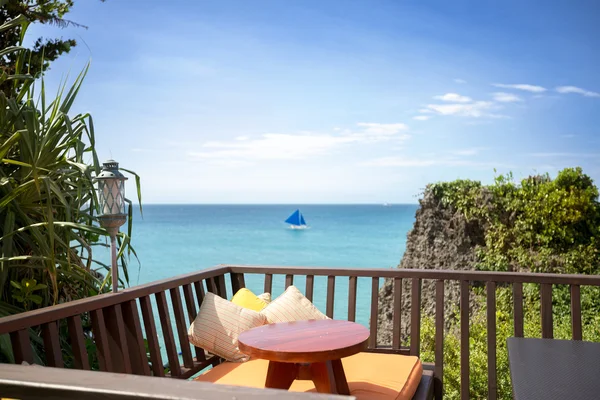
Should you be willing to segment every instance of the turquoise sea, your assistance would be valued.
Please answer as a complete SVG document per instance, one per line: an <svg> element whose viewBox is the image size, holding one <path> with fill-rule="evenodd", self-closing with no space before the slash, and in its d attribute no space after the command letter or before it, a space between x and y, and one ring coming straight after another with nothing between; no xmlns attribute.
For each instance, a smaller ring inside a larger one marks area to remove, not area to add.
<svg viewBox="0 0 600 400"><path fill-rule="evenodd" d="M138 210L134 215L133 245L140 259L141 267L133 258L130 267L130 286L200 270L219 264L231 264L379 268L392 268L397 266L404 252L407 233L412 227L418 205L168 205L145 205L142 219ZM357 321L368 326L371 289L370 278L359 279L357 297ZM336 279L334 318L347 318L348 278ZM301 210L309 226L307 230L293 230L283 222L297 207ZM315 277L314 304L325 313L326 277ZM263 289L263 276L252 275L246 277L246 286L259 295ZM275 275L273 282L273 299L284 289L284 276ZM295 279L294 284L304 293L305 281L303 277ZM227 294L231 296L230 285Z"/></svg>

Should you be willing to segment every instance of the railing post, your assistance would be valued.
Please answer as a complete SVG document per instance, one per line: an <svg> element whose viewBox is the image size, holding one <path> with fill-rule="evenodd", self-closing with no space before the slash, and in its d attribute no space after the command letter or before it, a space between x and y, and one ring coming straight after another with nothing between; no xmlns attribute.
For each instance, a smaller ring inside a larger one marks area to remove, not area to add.
<svg viewBox="0 0 600 400"><path fill-rule="evenodd" d="M379 277L372 277L371 294L371 298L370 321L370 331L369 342L368 344L369 348L376 348L377 346L378 311L379 287Z"/></svg>
<svg viewBox="0 0 600 400"><path fill-rule="evenodd" d="M582 331L581 312L580 285L570 285L571 297L571 314L572 336L573 340L582 340Z"/></svg>
<svg viewBox="0 0 600 400"><path fill-rule="evenodd" d="M487 340L488 362L488 400L495 400L497 397L497 386L496 369L497 365L496 360L496 282L487 282L486 286L487 292Z"/></svg>
<svg viewBox="0 0 600 400"><path fill-rule="evenodd" d="M326 315L330 318L333 318L334 314L334 307L335 285L335 276L328 276L327 287L326 311Z"/></svg>
<svg viewBox="0 0 600 400"><path fill-rule="evenodd" d="M541 313L542 335L543 338L553 338L553 326L552 303L552 284L541 284Z"/></svg>
<svg viewBox="0 0 600 400"><path fill-rule="evenodd" d="M444 331L445 327L444 312L444 281L439 279L436 283L436 301L435 332L435 351L434 390L436 399L443 399L443 376L444 356L443 352L444 348Z"/></svg>
<svg viewBox="0 0 600 400"><path fill-rule="evenodd" d="M231 282L233 294L237 293L240 289L245 288L245 284L244 275L243 273L230 273Z"/></svg>
<svg viewBox="0 0 600 400"><path fill-rule="evenodd" d="M411 321L410 344L410 355L420 356L420 337L421 315L421 278L412 278L411 289Z"/></svg>
<svg viewBox="0 0 600 400"><path fill-rule="evenodd" d="M461 281L460 286L460 349L461 353L460 360L460 395L462 400L469 400L469 389L470 385L469 368L469 313L470 309L469 304L469 281Z"/></svg>

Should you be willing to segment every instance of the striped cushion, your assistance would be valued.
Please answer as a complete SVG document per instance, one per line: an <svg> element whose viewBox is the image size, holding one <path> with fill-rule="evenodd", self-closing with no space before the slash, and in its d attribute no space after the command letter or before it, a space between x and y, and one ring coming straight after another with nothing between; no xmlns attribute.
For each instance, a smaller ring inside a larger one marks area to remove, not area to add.
<svg viewBox="0 0 600 400"><path fill-rule="evenodd" d="M292 285L287 288L285 292L274 300L260 312L266 316L268 323L290 322L293 321L317 319L317 320L328 319L328 317L319 311L296 287Z"/></svg>
<svg viewBox="0 0 600 400"><path fill-rule="evenodd" d="M243 308L209 292L204 298L197 316L190 326L188 332L188 336L191 343L223 358L229 361L238 362L248 361L249 357L239 351L238 344L238 338L239 334L252 328L264 325L267 317L255 311Z"/></svg>

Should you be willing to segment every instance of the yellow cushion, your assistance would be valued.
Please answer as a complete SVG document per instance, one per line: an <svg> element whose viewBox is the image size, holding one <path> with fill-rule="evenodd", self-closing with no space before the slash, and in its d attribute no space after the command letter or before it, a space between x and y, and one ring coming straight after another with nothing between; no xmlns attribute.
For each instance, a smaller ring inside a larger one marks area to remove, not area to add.
<svg viewBox="0 0 600 400"><path fill-rule="evenodd" d="M350 390L350 395L354 396L359 400L408 400L412 398L419 384L423 371L421 361L416 357L391 354L371 353L360 353L341 360ZM268 364L268 360L256 359L243 364L223 363L213 368L194 380L220 384L260 388L264 388ZM309 380L295 380L290 388L290 391L303 392L316 392L313 382Z"/></svg>
<svg viewBox="0 0 600 400"><path fill-rule="evenodd" d="M239 351L238 344L238 338L239 334L252 328L264 325L266 321L266 317L258 312L244 308L213 294L208 292L205 296L197 316L188 329L188 336L191 343L229 361L240 362L247 361L249 357Z"/></svg>
<svg viewBox="0 0 600 400"><path fill-rule="evenodd" d="M243 289L238 290L231 300L232 303L236 304L241 307L259 312L260 311L267 306L268 303L256 296L253 292L246 288L241 288Z"/></svg>
<svg viewBox="0 0 600 400"><path fill-rule="evenodd" d="M315 319L317 320L328 319L328 317L319 311L296 287L292 285L287 288L285 292L274 300L260 312L266 316L268 323L276 323Z"/></svg>

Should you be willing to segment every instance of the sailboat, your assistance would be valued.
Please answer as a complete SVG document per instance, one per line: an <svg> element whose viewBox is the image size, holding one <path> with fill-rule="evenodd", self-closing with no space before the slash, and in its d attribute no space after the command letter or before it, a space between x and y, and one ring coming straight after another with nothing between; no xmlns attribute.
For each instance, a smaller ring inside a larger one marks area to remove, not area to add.
<svg viewBox="0 0 600 400"><path fill-rule="evenodd" d="M288 223L292 229L303 229L307 228L307 225L305 220L299 209L298 209L288 217L285 221L285 223Z"/></svg>

